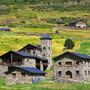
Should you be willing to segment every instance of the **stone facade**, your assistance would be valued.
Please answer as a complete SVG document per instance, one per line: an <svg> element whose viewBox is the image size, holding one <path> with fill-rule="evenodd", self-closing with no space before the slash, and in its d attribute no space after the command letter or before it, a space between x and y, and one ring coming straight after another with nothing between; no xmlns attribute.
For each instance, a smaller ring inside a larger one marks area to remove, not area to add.
<svg viewBox="0 0 90 90"><path fill-rule="evenodd" d="M86 28L87 27L86 23L82 21L79 21L76 23L76 27L79 28Z"/></svg>
<svg viewBox="0 0 90 90"><path fill-rule="evenodd" d="M7 70L8 72L8 66L6 66L0 65L0 76L4 76L3 75Z"/></svg>
<svg viewBox="0 0 90 90"><path fill-rule="evenodd" d="M71 82L75 82L73 81L78 82L90 81L90 61L81 59L79 60L78 60L74 58L71 58L73 59L66 57L61 58L63 59L57 59L59 60L55 62L54 67L54 76L56 81L62 81L60 82L70 80Z"/></svg>
<svg viewBox="0 0 90 90"><path fill-rule="evenodd" d="M25 58L22 63L23 63L22 66L31 67L36 67L36 60L35 59Z"/></svg>
<svg viewBox="0 0 90 90"><path fill-rule="evenodd" d="M6 74L6 79L7 83L6 84L8 85L21 83L22 84L27 83L31 84L36 82L39 81L46 79L45 78L45 76L31 76L27 74L22 74L22 73L18 71L15 71L11 73L7 75Z"/></svg>
<svg viewBox="0 0 90 90"><path fill-rule="evenodd" d="M52 40L43 39L45 40L43 40L42 38L41 42L42 54L42 56L48 59L48 67L49 69L52 65Z"/></svg>

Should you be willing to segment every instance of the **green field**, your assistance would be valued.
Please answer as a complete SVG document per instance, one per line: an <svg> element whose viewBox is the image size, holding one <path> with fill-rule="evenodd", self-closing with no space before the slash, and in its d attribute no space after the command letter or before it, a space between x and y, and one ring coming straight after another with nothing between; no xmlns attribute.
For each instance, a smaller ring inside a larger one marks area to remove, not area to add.
<svg viewBox="0 0 90 90"><path fill-rule="evenodd" d="M90 83L82 84L84 83L57 83L53 81L52 82L48 81L38 82L40 83L28 84L22 84L10 85L6 85L5 80L6 79L0 78L0 90L90 90Z"/></svg>
<svg viewBox="0 0 90 90"><path fill-rule="evenodd" d="M67 38L71 38L75 43L75 45L74 49L70 50L71 51L77 51L82 53L86 53L86 54L90 55L89 50L90 52L90 31L88 30L76 30L78 31L74 30L58 30L59 32L59 34L57 34L52 30L54 29L48 28L43 28L45 29L41 28L12 28L12 32L5 32L1 31L0 34L0 55L1 55L8 51L13 50L17 50L30 43L31 44L40 44L40 38L39 40L41 34L47 33L52 36L53 40L52 39L53 46L52 44L53 56L55 56L59 54L64 52L63 50L64 46L63 48L64 43ZM39 35L39 36L37 35L38 33Z"/></svg>

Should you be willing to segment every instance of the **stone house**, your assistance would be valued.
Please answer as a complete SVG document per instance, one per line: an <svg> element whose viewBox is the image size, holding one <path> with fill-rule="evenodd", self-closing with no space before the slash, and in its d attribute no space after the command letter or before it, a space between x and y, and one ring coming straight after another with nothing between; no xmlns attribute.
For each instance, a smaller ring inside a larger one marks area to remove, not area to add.
<svg viewBox="0 0 90 90"><path fill-rule="evenodd" d="M87 27L86 22L85 22L81 20L75 23L77 24L75 25L77 29L78 28L86 28Z"/></svg>
<svg viewBox="0 0 90 90"><path fill-rule="evenodd" d="M69 26L77 28L86 28L87 27L87 23L85 21L81 20L75 20L77 21L72 21L69 25Z"/></svg>
<svg viewBox="0 0 90 90"><path fill-rule="evenodd" d="M42 71L32 67L12 67L14 68L10 70L6 72L5 71L6 76L6 80L8 85L13 84L23 83L21 84L25 83L30 83L30 84L41 81L45 79L45 72Z"/></svg>
<svg viewBox="0 0 90 90"><path fill-rule="evenodd" d="M71 52L66 52L62 54L55 57L54 60L55 61L54 68L54 77L56 81L63 82L79 82L90 81L90 56L88 56L83 54Z"/></svg>
<svg viewBox="0 0 90 90"><path fill-rule="evenodd" d="M39 44L41 45L35 45L29 44L20 49L21 50L15 51L10 51L6 53L1 56L0 57L2 60L3 66L7 66L8 70L7 68L7 72L10 72L13 70L13 66L16 70L16 67L26 67L30 68L32 67L39 70L40 71L45 71L45 70L50 68L52 65L52 39L49 35L45 34L40 38L41 43ZM6 74L6 79L8 76L8 74ZM11 73L9 74L11 78L11 75L12 77ZM19 71L19 73L18 72L16 72L21 75ZM42 73L41 76L43 76ZM11 81L9 82L8 80L9 84ZM14 82L14 77L13 80ZM22 82L21 80L20 82ZM45 75L44 76L45 78Z"/></svg>
<svg viewBox="0 0 90 90"><path fill-rule="evenodd" d="M1 56L3 63L4 67L5 65L9 67L9 68L15 66L13 67L18 66L32 67L42 70L46 70L46 69L48 66L48 60L46 58L37 56L35 55L29 54L25 52L18 52L14 51L10 51Z"/></svg>

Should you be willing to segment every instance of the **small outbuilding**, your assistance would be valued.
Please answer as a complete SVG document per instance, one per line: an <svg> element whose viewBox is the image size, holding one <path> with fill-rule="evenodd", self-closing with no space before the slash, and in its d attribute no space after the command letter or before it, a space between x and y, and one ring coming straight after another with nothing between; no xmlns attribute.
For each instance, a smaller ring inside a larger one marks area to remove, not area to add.
<svg viewBox="0 0 90 90"><path fill-rule="evenodd" d="M10 71L5 72L7 84L9 85L12 84L24 83L28 83L33 84L31 83L39 82L45 79L45 72L44 72L33 67L12 67L12 69L8 70Z"/></svg>
<svg viewBox="0 0 90 90"><path fill-rule="evenodd" d="M10 33L11 29L9 28L0 28L0 31L9 31Z"/></svg>
<svg viewBox="0 0 90 90"><path fill-rule="evenodd" d="M63 82L79 82L90 81L90 56L74 52L66 52L62 54L55 57L54 60L55 61L54 68L54 77L56 81Z"/></svg>
<svg viewBox="0 0 90 90"><path fill-rule="evenodd" d="M79 28L86 28L87 27L87 23L85 21L81 20L75 20L77 21L72 21L69 25L69 26Z"/></svg>

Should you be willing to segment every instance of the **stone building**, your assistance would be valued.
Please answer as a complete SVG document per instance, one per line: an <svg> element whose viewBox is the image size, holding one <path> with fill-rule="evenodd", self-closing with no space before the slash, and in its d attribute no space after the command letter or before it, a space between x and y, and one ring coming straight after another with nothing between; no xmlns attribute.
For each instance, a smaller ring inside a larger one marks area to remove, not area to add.
<svg viewBox="0 0 90 90"><path fill-rule="evenodd" d="M55 57L54 60L55 61L54 68L54 77L56 81L63 82L79 82L90 81L90 56L85 55L83 54L71 52L66 52L60 55Z"/></svg>
<svg viewBox="0 0 90 90"><path fill-rule="evenodd" d="M45 71L45 70L50 68L52 65L52 39L49 35L45 34L40 38L41 42L40 45L35 45L29 44L20 49L21 50L15 51L10 51L6 53L1 56L0 57L2 60L3 66L7 66L8 70L6 71L9 72L13 71L13 67L15 71L16 69L16 67L22 67L27 68L29 69L34 68L40 71L40 72ZM6 74L6 79L9 75L11 79L13 79L13 81L15 80L14 84L15 82L17 83L20 81L16 80L18 77L15 79L13 78L12 77L12 73L8 74ZM17 73L15 74L19 74L20 78L22 78L21 72L17 72L16 70ZM31 79L34 79L36 74L36 76L38 75L39 77L39 73L35 73L34 76L34 78ZM9 78L8 82L10 83L11 81ZM45 77L45 73L44 76L42 75L44 74L41 74L41 76ZM22 81L19 82L21 82L23 81L20 79L18 79Z"/></svg>
<svg viewBox="0 0 90 90"><path fill-rule="evenodd" d="M46 34L45 34L40 38L41 42L41 46L42 52L42 56L48 59L48 67L49 69L52 65L52 38Z"/></svg>
<svg viewBox="0 0 90 90"><path fill-rule="evenodd" d="M81 28L87 28L87 23L85 21L81 20L75 20L70 23L69 24L70 27Z"/></svg>
<svg viewBox="0 0 90 90"><path fill-rule="evenodd" d="M78 28L86 28L87 27L86 22L85 22L81 20L75 23L77 24L75 26Z"/></svg>
<svg viewBox="0 0 90 90"><path fill-rule="evenodd" d="M7 83L8 85L13 84L24 83L28 83L32 84L32 83L41 81L45 79L45 72L42 71L32 67L13 67L13 69L6 72L5 71Z"/></svg>

